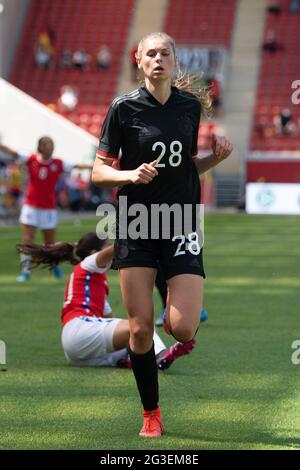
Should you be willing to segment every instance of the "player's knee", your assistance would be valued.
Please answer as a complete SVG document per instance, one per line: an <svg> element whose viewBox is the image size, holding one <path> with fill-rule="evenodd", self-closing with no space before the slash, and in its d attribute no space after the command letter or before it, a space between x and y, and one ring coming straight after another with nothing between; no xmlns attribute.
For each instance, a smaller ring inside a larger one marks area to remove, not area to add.
<svg viewBox="0 0 300 470"><path fill-rule="evenodd" d="M145 322L146 323L140 323L136 324L131 328L130 335L133 344L138 345L136 346L146 345L152 341L153 335L153 329L152 325Z"/></svg>
<svg viewBox="0 0 300 470"><path fill-rule="evenodd" d="M172 332L177 341L184 343L188 342L194 338L197 331L197 327L185 325L186 326L179 326L172 329Z"/></svg>

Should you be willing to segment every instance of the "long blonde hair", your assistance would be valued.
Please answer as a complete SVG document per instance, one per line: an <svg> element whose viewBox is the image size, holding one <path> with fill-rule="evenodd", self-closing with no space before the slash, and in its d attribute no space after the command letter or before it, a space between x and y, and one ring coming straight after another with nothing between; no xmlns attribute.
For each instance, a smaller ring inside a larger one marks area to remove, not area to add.
<svg viewBox="0 0 300 470"><path fill-rule="evenodd" d="M212 101L210 88L206 86L199 85L199 77L195 75L190 74L186 72L182 72L178 68L176 76L172 80L171 85L174 86L180 90L187 92L195 96L199 101L201 105L201 114L206 117L211 117L212 113ZM141 57L142 52L144 44L150 38L158 36L170 43L174 56L176 61L176 47L175 42L173 38L167 34L163 32L155 32L147 35L141 39L138 45L137 52L136 56Z"/></svg>

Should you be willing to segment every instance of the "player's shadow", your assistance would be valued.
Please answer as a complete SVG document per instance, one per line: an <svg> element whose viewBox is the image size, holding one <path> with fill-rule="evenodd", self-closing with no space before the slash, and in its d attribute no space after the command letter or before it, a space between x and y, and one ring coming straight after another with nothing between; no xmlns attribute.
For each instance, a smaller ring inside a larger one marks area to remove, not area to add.
<svg viewBox="0 0 300 470"><path fill-rule="evenodd" d="M296 431L276 428L276 436L271 432L258 427L253 427L249 428L245 431L244 425L238 428L232 424L232 431L228 425L228 420L223 422L218 421L218 425L219 429L226 429L226 437L216 437L216 435L209 435L212 431L209 432L210 424L200 423L199 424L203 429L203 435L199 427L196 434L190 431L187 425L185 429L185 439L194 441L199 440L202 449L205 449L205 443L208 443L207 448L230 449L249 449L249 445L253 449L260 449L263 447L275 446L281 448L300 449L300 434L294 437L278 437L278 434L291 434ZM175 432L174 429L168 430L168 436L180 439L183 435ZM201 440L201 433L203 437Z"/></svg>

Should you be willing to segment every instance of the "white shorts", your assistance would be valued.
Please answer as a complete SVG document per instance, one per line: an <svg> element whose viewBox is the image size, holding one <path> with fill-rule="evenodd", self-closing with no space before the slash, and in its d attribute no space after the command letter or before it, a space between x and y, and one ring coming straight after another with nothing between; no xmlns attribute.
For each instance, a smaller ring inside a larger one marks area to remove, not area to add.
<svg viewBox="0 0 300 470"><path fill-rule="evenodd" d="M34 207L27 204L24 204L22 207L19 220L20 224L29 225L42 229L52 229L56 228L57 224L57 213L56 209L39 209Z"/></svg>
<svg viewBox="0 0 300 470"><path fill-rule="evenodd" d="M64 352L67 360L70 364L78 366L115 366L119 359L124 357L128 354L126 349L119 350L114 352L113 343L112 341L114 330L121 319L109 318L108 319L88 316L81 316L72 319L63 327L61 339Z"/></svg>

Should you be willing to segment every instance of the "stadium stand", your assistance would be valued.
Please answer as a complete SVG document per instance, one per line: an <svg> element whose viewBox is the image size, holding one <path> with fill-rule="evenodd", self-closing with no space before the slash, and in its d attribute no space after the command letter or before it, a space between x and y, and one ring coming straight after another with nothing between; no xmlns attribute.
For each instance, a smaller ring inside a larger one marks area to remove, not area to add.
<svg viewBox="0 0 300 470"><path fill-rule="evenodd" d="M184 0L174 0L169 1L165 24L165 31L173 37L178 43L191 44L214 45L221 45L230 50L231 42L232 32L236 7L236 0L212 0L201 2L198 0L190 0L187 2Z"/></svg>
<svg viewBox="0 0 300 470"><path fill-rule="evenodd" d="M63 85L69 84L79 89L79 106L71 113L62 113L76 124L98 137L103 114L115 93L121 67L122 51L126 42L135 0L90 0L86 2L82 0L42 0L32 0L10 79L11 83L43 103L52 105L54 109L60 94L60 90ZM34 57L35 45L41 31L49 24L54 33L53 54L49 68L44 69L37 67ZM84 49L92 59L85 70L67 69L59 66L59 59L66 48L73 52L78 49ZM96 54L99 46L104 44L108 46L113 56L109 70L96 71Z"/></svg>
<svg viewBox="0 0 300 470"><path fill-rule="evenodd" d="M291 13L289 10L290 0L281 0L280 4L281 8L280 14L275 14L267 13L265 23L264 40L265 42L270 31L274 32L278 44L278 48L274 53L267 50L262 50L261 55L261 62L253 121L250 148L251 151L294 151L300 148L300 138L299 127L300 109L297 105L292 103L291 96L294 91L291 87L293 81L300 77L299 47L300 27L299 14ZM275 122L274 120L284 108L289 108L292 114L292 118L296 128L298 128L294 135L286 135L276 132Z"/></svg>
<svg viewBox="0 0 300 470"><path fill-rule="evenodd" d="M121 68L122 52L126 44L134 6L134 0L91 0L87 2L76 0L76 9L74 0L65 0L62 7L61 0L32 0L10 79L11 83L63 115L82 128L97 137L108 105L116 93L117 83ZM215 45L230 49L232 32L236 7L236 0L229 0L225 2L221 0L202 2L191 0L187 3L183 0L173 0L168 2L163 29L174 37L178 44L193 45ZM35 45L42 30L50 26L54 33L53 52L49 68L37 68L34 56ZM73 52L78 49L84 49L92 59L84 71L60 66L60 60L65 49ZM57 108L61 87L68 84L79 90L79 103L75 110L69 112ZM100 44L106 44L111 51L112 61L109 70L97 71L95 59ZM199 134L199 145L201 149L209 148L211 134L217 130L214 122L202 122Z"/></svg>

